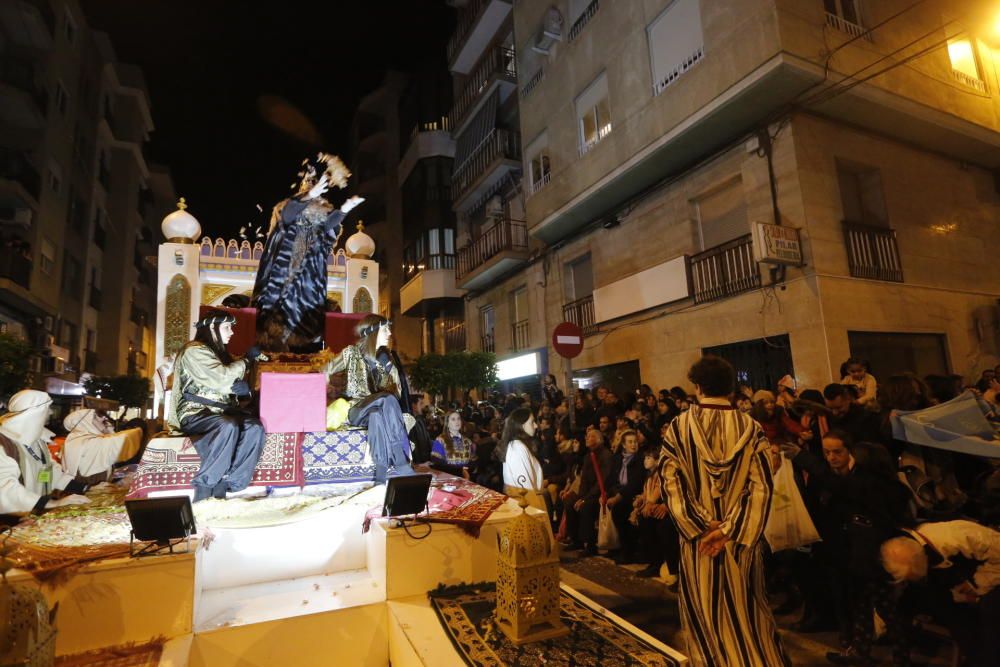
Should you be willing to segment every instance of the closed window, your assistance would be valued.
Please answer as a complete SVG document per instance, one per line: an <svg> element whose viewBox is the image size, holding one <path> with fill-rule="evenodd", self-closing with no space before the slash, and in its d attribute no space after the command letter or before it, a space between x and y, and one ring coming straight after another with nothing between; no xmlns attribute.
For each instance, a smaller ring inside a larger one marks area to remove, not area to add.
<svg viewBox="0 0 1000 667"><path fill-rule="evenodd" d="M57 82L55 89L55 104L61 116L66 116L68 109L68 93L62 82Z"/></svg>
<svg viewBox="0 0 1000 667"><path fill-rule="evenodd" d="M578 96L575 104L579 125L580 154L586 153L612 131L612 124L606 75L602 73L585 91Z"/></svg>
<svg viewBox="0 0 1000 667"><path fill-rule="evenodd" d="M699 0L675 0L647 28L654 94L659 94L703 58L704 52Z"/></svg>
<svg viewBox="0 0 1000 667"><path fill-rule="evenodd" d="M959 40L949 40L948 45L948 53L954 77L959 81L982 92L986 92L986 88L979 63L974 42L968 38Z"/></svg>
<svg viewBox="0 0 1000 667"><path fill-rule="evenodd" d="M696 205L702 240L702 249L709 249L745 235L750 232L741 178L736 178L705 194L696 201Z"/></svg>
<svg viewBox="0 0 1000 667"><path fill-rule="evenodd" d="M530 144L526 153L528 160L528 170L531 188L530 189L532 193L536 192L543 187L549 182L551 175L550 163L547 142L547 133L544 133Z"/></svg>
<svg viewBox="0 0 1000 667"><path fill-rule="evenodd" d="M836 164L843 211L843 217L845 221L875 226L888 226L887 208L884 198L880 170L877 168L847 160L837 159Z"/></svg>
<svg viewBox="0 0 1000 667"><path fill-rule="evenodd" d="M824 7L827 13L855 25L862 25L858 4L858 0L824 0Z"/></svg>
<svg viewBox="0 0 1000 667"><path fill-rule="evenodd" d="M566 296L568 303L593 295L593 273L591 255L588 253L566 264L565 268L566 284Z"/></svg>
<svg viewBox="0 0 1000 667"><path fill-rule="evenodd" d="M52 275L55 268L56 252L54 244L49 239L43 238L40 245L40 253L39 257L41 270L44 275Z"/></svg>

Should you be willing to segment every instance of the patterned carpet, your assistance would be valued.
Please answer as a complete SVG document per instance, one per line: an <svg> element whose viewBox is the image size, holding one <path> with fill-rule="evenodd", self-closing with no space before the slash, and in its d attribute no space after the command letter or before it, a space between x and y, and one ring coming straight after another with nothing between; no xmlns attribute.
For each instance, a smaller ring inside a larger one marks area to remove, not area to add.
<svg viewBox="0 0 1000 667"><path fill-rule="evenodd" d="M517 646L496 627L493 618L495 603L495 590L492 584L450 588L429 593L431 603L455 648L467 664L475 667L529 665L539 664L580 667L668 666L680 664L675 658L641 636L610 622L602 612L563 590L560 597L560 619L571 630L563 637Z"/></svg>

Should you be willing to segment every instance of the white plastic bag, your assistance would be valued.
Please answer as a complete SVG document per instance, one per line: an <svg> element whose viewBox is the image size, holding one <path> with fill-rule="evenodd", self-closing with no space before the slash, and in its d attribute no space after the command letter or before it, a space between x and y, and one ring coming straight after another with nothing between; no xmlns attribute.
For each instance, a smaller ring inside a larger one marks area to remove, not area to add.
<svg viewBox="0 0 1000 667"><path fill-rule="evenodd" d="M782 464L773 479L773 492L770 513L764 531L764 535L773 552L801 547L821 540L795 482L793 466L789 460L783 459Z"/></svg>
<svg viewBox="0 0 1000 667"><path fill-rule="evenodd" d="M620 544L618 532L612 518L612 513L610 508L605 504L601 504L598 522L598 529L597 548L603 550L614 550L619 548Z"/></svg>

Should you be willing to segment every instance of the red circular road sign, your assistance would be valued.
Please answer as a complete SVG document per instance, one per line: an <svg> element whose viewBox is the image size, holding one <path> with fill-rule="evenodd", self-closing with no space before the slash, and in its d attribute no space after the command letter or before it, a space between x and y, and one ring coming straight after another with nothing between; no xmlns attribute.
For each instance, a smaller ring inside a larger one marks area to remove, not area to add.
<svg viewBox="0 0 1000 667"><path fill-rule="evenodd" d="M577 325L567 321L556 326L552 335L552 342L555 350L562 358L571 359L576 357L583 351L583 336L581 328Z"/></svg>

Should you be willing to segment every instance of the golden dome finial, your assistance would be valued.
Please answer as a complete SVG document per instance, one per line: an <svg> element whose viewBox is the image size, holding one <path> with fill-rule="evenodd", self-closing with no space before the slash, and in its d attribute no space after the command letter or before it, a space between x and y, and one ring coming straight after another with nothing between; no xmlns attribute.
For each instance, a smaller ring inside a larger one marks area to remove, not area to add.
<svg viewBox="0 0 1000 667"><path fill-rule="evenodd" d="M187 209L188 207L186 203L186 199L184 197L180 197L177 206L178 209L183 211Z"/></svg>
<svg viewBox="0 0 1000 667"><path fill-rule="evenodd" d="M364 230L364 225L363 221L359 219L356 228L358 232L363 232Z"/></svg>

